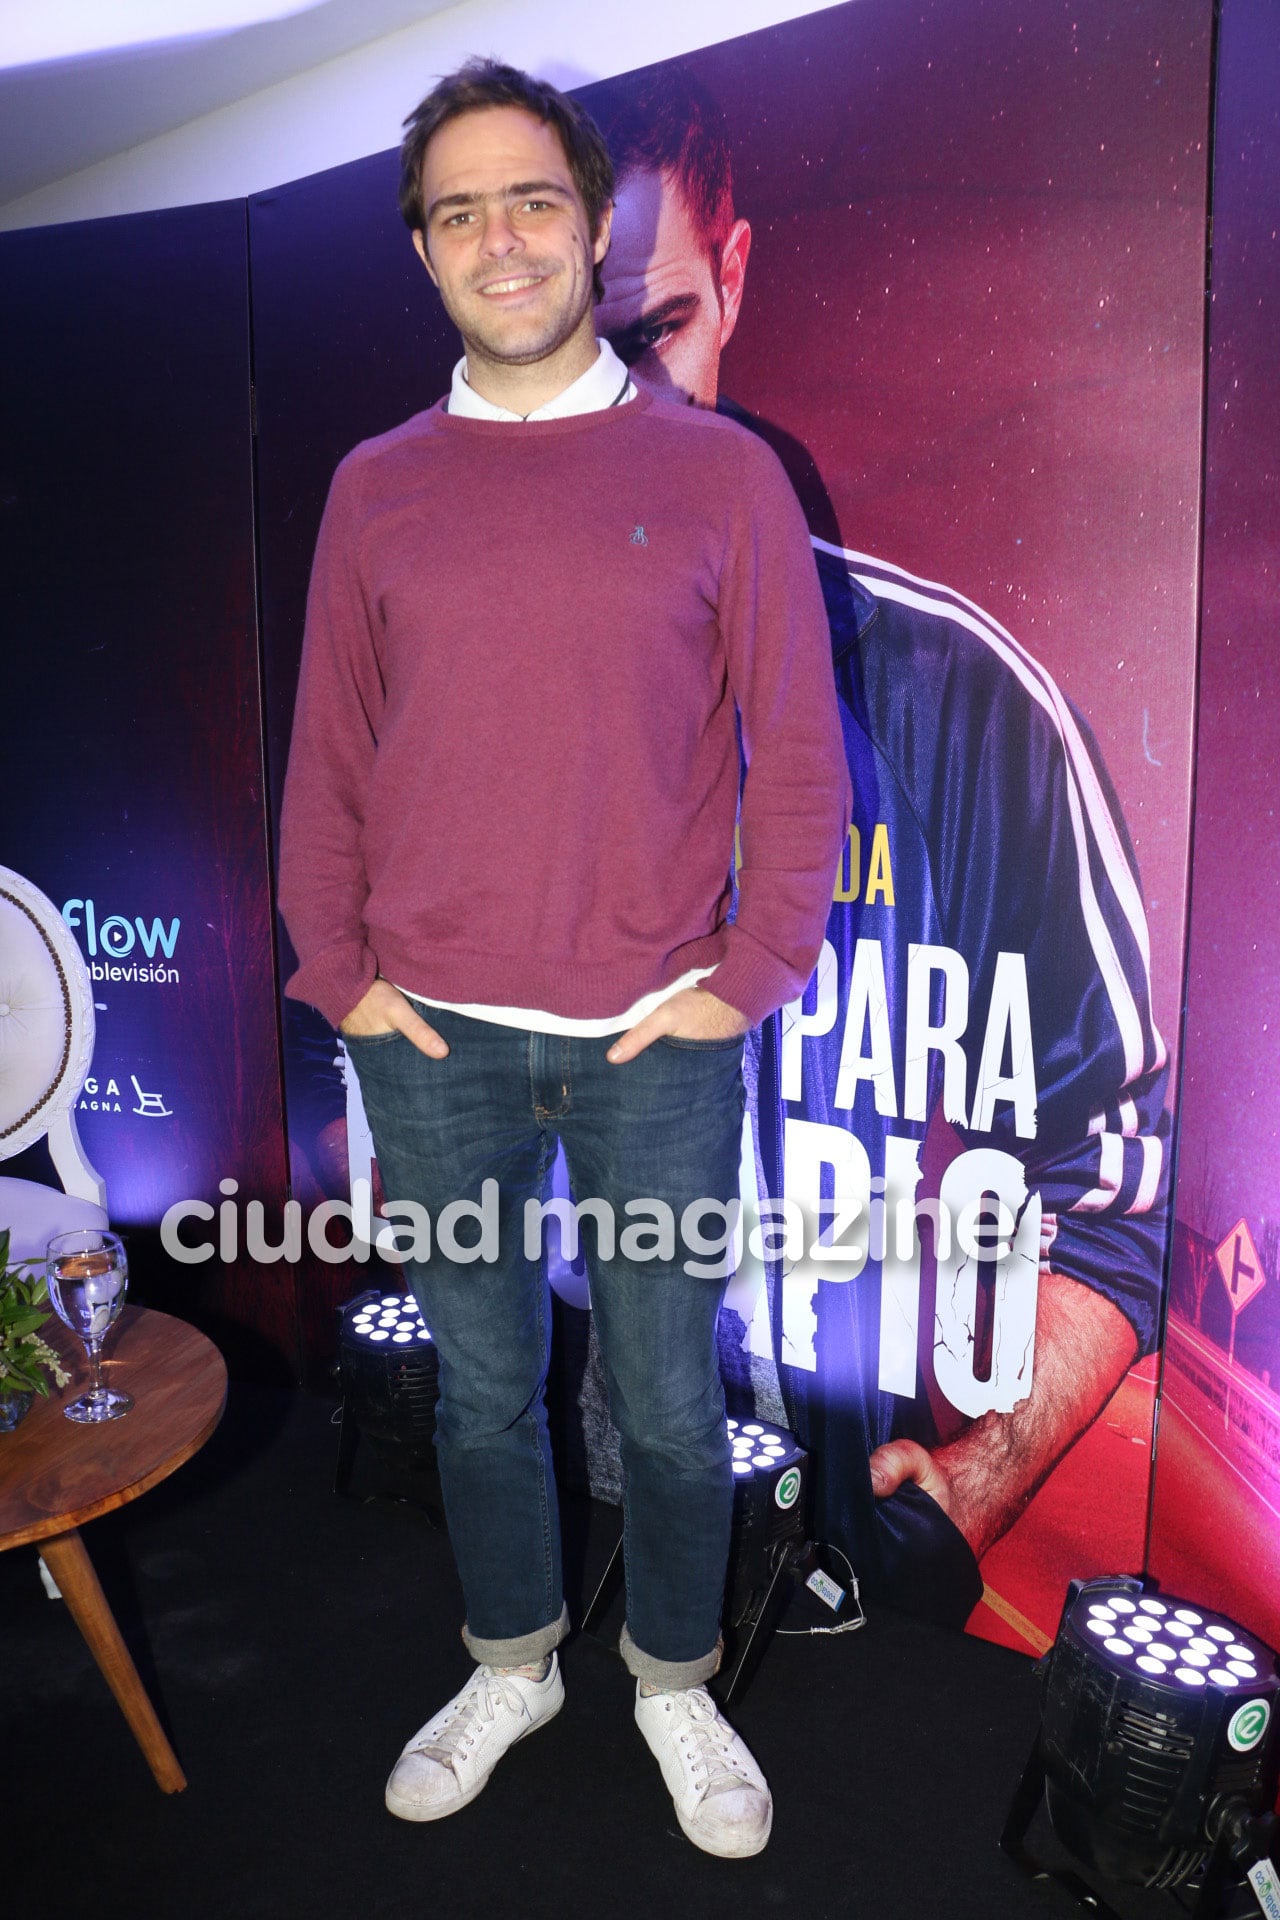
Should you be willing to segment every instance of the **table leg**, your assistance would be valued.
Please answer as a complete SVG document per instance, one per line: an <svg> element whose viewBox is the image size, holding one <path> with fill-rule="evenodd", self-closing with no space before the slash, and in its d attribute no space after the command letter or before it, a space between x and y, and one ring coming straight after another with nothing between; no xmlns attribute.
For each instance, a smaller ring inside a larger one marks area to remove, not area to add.
<svg viewBox="0 0 1280 1920"><path fill-rule="evenodd" d="M77 1529L41 1541L40 1549L85 1640L120 1707L160 1787L166 1792L182 1791L188 1783L158 1719L126 1647Z"/></svg>

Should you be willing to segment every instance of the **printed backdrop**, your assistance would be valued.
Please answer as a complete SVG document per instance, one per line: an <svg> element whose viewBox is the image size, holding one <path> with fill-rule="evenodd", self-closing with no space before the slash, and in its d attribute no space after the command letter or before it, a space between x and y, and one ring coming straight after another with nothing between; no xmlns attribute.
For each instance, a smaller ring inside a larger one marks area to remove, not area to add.
<svg viewBox="0 0 1280 1920"><path fill-rule="evenodd" d="M1167 1218L1170 1066L1181 974L1194 670L1209 23L1204 6L1055 11L1012 5L927 8L906 34L892 5L843 8L586 92L619 153L664 111L724 125L733 164L734 214L752 229L738 318L717 370L718 401L766 433L791 469L818 545L858 802L817 980L757 1049L756 1170L762 1191L869 1206L871 1253L859 1271L822 1258L776 1263L756 1297L736 1287L756 1394L769 1352L788 1421L817 1452L816 1530L849 1552L875 1589L1021 1646L1047 1645L1068 1576L1143 1562ZM967 1201L997 1190L1020 1225L1006 1266L935 1255L932 1232L876 1262L876 1201ZM913 1439L929 1490L952 1506L958 1530L910 1488L889 1503L873 1496L866 1456L892 1438ZM633 270L601 310L602 325L648 348L637 370L676 374L679 340L646 334ZM651 318L672 289L666 229L650 212ZM639 183L623 177L620 231L633 234Z"/></svg>
<svg viewBox="0 0 1280 1920"><path fill-rule="evenodd" d="M601 322L646 378L728 411L779 449L806 507L826 594L858 809L810 990L751 1042L744 1193L859 1206L867 1247L838 1274L821 1248L748 1259L728 1298L721 1336L731 1394L793 1423L817 1459L815 1527L854 1557L874 1589L1024 1649L1047 1644L1069 1575L1143 1565L1166 1256L1192 764L1211 9L1207 0L1052 8L1022 0L863 0L582 91L622 152L638 120L675 138L680 162L635 144L621 178L617 249ZM277 995L293 956L272 951L268 854L285 764L311 553L331 472L346 450L440 397L458 348L397 215L391 152L253 197L228 205L2 238L9 387L3 452L8 709L26 728L28 777L10 787L3 858L46 888L79 936L100 997L98 1061L79 1118L119 1222L143 1236L176 1198L262 1200L273 1229L287 1192L308 1208L372 1169L356 1083L323 1020ZM1264 936L1276 876L1264 758L1277 426L1263 373L1276 252L1262 184L1275 178L1276 87L1261 0L1224 7L1201 788L1187 1104L1152 1566L1275 1635L1270 1545L1228 1574L1207 1509L1228 1488L1258 1542L1276 1541L1271 1291L1276 1276ZM314 1373L332 1356L334 1310L373 1270L306 1260L154 1270L172 1305L216 1309ZM579 1277L559 1269L564 1412L602 1489L613 1474ZM930 1204L991 1209L1006 1203L1008 1257L943 1250ZM879 1497L868 1461L882 1445L924 1484ZM732 176L708 187L712 239L690 211L722 155ZM254 513L262 632L254 645ZM431 76L407 78L406 111Z"/></svg>
<svg viewBox="0 0 1280 1920"><path fill-rule="evenodd" d="M885 1592L1025 1648L1046 1644L1069 1575L1143 1561L1167 1212L1169 1064L1181 982L1195 637L1210 9L1200 0L1121 11L1094 0L1064 13L1021 0L919 9L908 31L890 0L862 0L582 92L615 143L633 121L698 121L731 160L734 227L750 225L736 328L699 366L697 395L767 435L790 467L820 546L860 803L817 982L750 1052L756 1114L743 1171L759 1192L965 1201L999 1189L1021 1223L1008 1274L953 1258L938 1281L928 1226L903 1259L869 1260L848 1284L813 1265L748 1261L724 1316L725 1371L741 1402L787 1417L820 1455L816 1524ZM279 792L301 637L307 567L331 470L348 447L440 397L458 348L396 215L391 153L256 197L251 204L264 624L273 792ZM679 387L681 346L721 298L695 243L676 264L682 283L644 286L663 249L639 161L620 189L617 251L600 321L648 379ZM285 1006L294 1181L342 1193L369 1153L338 1049L318 1017ZM874 1445L901 1435L981 1481L1009 1414L1022 1421L1010 1483L970 1494L959 1530L922 1494L875 1502L866 1463ZM565 1397L586 1428L592 1484L616 1492L616 1474L590 1358ZM317 1329L347 1276L317 1270L302 1291ZM584 1320L571 1304L559 1312L566 1346L582 1358ZM1065 1281L1051 1300L1037 1277L1042 1239Z"/></svg>
<svg viewBox="0 0 1280 1920"><path fill-rule="evenodd" d="M0 240L0 331L4 344L0 597L5 715L10 747L0 858L44 890L74 930L94 982L97 1052L75 1116L88 1156L105 1177L112 1221L128 1232L135 1289L149 1304L206 1313L243 1357L261 1350L297 1373L294 1273L284 1264L258 1268L241 1259L177 1268L161 1255L155 1230L169 1205L193 1196L218 1207L223 1179L280 1218L285 1175L263 778L254 566L247 252L243 204L227 203L4 235Z"/></svg>

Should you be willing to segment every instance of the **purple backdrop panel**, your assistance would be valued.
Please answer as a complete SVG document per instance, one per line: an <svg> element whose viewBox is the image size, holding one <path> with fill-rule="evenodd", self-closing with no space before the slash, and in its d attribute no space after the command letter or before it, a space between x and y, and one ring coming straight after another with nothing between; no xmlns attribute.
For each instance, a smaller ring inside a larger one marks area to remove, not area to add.
<svg viewBox="0 0 1280 1920"><path fill-rule="evenodd" d="M445 389L458 345L396 210L397 161L389 152L255 196L249 204L258 432L258 522L268 756L272 833L278 828L312 554L332 471L351 446L433 403ZM348 1199L354 1170L369 1164L358 1111L349 1135L342 1051L327 1023L313 1010L282 997L281 1014L292 1192L307 1212L324 1198ZM368 1283L364 1270L318 1261L308 1253L299 1271L304 1350L313 1369L326 1364L335 1342L334 1306ZM281 981L293 970L293 956L282 925L279 932ZM412 77L406 82L406 112L417 98Z"/></svg>
<svg viewBox="0 0 1280 1920"><path fill-rule="evenodd" d="M5 381L3 567L5 711L23 774L7 783L3 858L45 890L76 932L94 981L98 1028L95 1061L76 1116L88 1154L106 1178L112 1223L136 1231L149 1296L180 1311L197 1301L256 1331L295 1364L293 1278L286 1266L253 1270L215 1260L189 1269L155 1259L154 1231L168 1206L187 1197L219 1202L219 1180L232 1179L277 1207L284 1201L284 1164L263 788L253 558L247 270L244 205L221 204L0 236L5 362L22 376Z"/></svg>
<svg viewBox="0 0 1280 1920"><path fill-rule="evenodd" d="M984 1277L972 1298L924 1243L846 1274L812 1260L771 1281L769 1315L736 1290L752 1356L771 1346L789 1414L815 1455L819 1530L847 1549L881 1590L955 1620L972 1612L973 1628L1023 1648L1047 1645L1071 1574L1139 1564L1144 1550L1166 1231L1171 1061L1181 1001L1195 663L1210 10L1204 0L1117 9L1098 0L1065 11L1014 0L915 9L865 0L584 90L624 166L600 323L645 377L736 413L776 445L806 505L831 613L855 792L855 837L837 888L819 980L758 1057L757 1172L767 1192L857 1200L874 1215L1018 1169L1043 1235L1026 1290ZM680 171L657 128L680 118L724 131L733 169L732 208L708 194L717 266L700 263L645 167ZM950 977L946 1003L963 1036L950 1091L912 1009L911 956L927 950ZM1027 1043L999 1053L1006 1089L993 1108L981 1094L998 965L1028 989ZM897 1511L873 1495L867 1456L892 1441L906 1444L924 1492ZM1035 1090L1021 1118L1010 1095L1018 1058Z"/></svg>
<svg viewBox="0 0 1280 1920"><path fill-rule="evenodd" d="M1202 643L1191 930L1174 1255L1150 1550L1151 1569L1167 1584L1224 1609L1274 1645L1280 1640L1280 1098L1275 927L1280 910L1280 818L1276 804L1276 740L1280 730L1278 575L1280 568L1280 390L1274 374L1280 328L1280 262L1276 184L1280 176L1280 50L1274 11L1264 0L1226 0L1221 18L1215 160Z"/></svg>
<svg viewBox="0 0 1280 1920"><path fill-rule="evenodd" d="M998 1148L1034 1191L1053 1287L1032 1276L1039 1395L1028 1414L1031 1301L983 1276L969 1333L957 1288L938 1286L929 1231L901 1273L870 1263L855 1289L745 1271L730 1301L741 1376L758 1396L781 1393L819 1462L829 1537L878 1560L868 1454L890 1438L914 1442L953 1484L950 1533L926 1490L903 1531L942 1548L945 1581L925 1555L888 1589L962 1619L985 1588L974 1626L1022 1648L1044 1643L1071 1573L1138 1564L1143 1552L1165 1233L1170 1078L1157 1032L1174 1033L1180 1004L1195 642L1210 8L1206 0L1117 9L1100 0L1059 11L1025 0L923 6L907 25L891 0L861 0L582 92L609 126L692 77L732 161L734 262L693 248L672 314L643 311L658 241L623 185L602 327L636 356L636 377L674 386L680 328L703 328L697 399L735 413L780 448L808 510L842 658L866 662L845 693L861 811L829 925L832 956L787 1043L771 1028L752 1058L757 1179L779 1192L794 1120L880 1193L889 1174L934 1198L963 1150ZM251 206L264 618L272 791L278 805L314 539L332 467L350 447L438 398L457 348L395 213L396 161L390 153L257 198ZM285 1044L294 1191L343 1195L367 1154L328 1028L288 1006ZM921 945L972 988L963 1098L942 1089L942 1047L925 1047L927 1092L907 1095L906 969ZM999 1411L1024 1421L1013 1479L993 1497L957 1469ZM328 1308L364 1276L317 1266L302 1303L308 1342L328 1345ZM866 1068L882 997L868 991L873 945L885 970L894 1094ZM1100 1298L1109 1361L1084 1367L1073 1316ZM1031 1051L1017 1041L1021 987L1029 994ZM921 783L937 776L937 820L925 821ZM830 1192L832 1167L817 1154L807 1176ZM853 1018L853 963L860 973L865 1032ZM430 76L406 84L406 111Z"/></svg>
<svg viewBox="0 0 1280 1920"><path fill-rule="evenodd" d="M888 0L864 0L697 53L686 64L711 90L730 131L736 210L753 234L740 317L721 358L720 392L791 438L782 444L816 533L968 595L1032 651L1089 719L1117 788L1141 869L1151 931L1157 1023L1175 1033L1180 1005L1197 561L1210 10L1207 0L1060 8L1023 0L934 0L905 14Z"/></svg>

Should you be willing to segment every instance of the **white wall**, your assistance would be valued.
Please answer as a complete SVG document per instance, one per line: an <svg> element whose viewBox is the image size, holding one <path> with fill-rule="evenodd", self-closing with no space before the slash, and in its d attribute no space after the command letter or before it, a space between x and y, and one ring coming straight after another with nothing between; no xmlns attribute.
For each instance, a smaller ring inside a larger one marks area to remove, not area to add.
<svg viewBox="0 0 1280 1920"><path fill-rule="evenodd" d="M461 0L461 4L218 110L0 207L0 228L26 227L242 196L392 147L398 142L401 121L439 75L471 54L494 54L569 89L820 9L809 0L541 0Z"/></svg>

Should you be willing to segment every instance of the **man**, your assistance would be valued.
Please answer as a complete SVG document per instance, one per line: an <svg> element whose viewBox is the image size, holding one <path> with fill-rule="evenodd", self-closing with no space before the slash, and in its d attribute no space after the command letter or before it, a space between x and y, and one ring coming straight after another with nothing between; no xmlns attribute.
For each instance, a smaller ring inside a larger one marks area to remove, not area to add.
<svg viewBox="0 0 1280 1920"><path fill-rule="evenodd" d="M563 1694L556 1649L566 1632L555 1487L543 1404L549 1314L534 1224L551 1154L563 1142L578 1199L598 1209L588 1251L594 1309L626 1466L627 1665L637 1680L636 1718L672 1792L680 1827L704 1851L742 1857L766 1845L773 1811L763 1775L704 1687L716 1669L733 1484L714 1341L725 1263L698 1259L707 1211L726 1221L736 1192L743 1033L803 986L816 956L849 806L823 611L799 507L774 456L736 426L651 399L595 336L592 301L610 237L612 167L594 126L572 101L513 69L482 60L441 81L406 122L400 208L465 349L446 400L350 454L337 470L317 547L282 824L281 903L301 965L289 988L340 1026L358 1072L387 1195L425 1210L433 1239L408 1271L442 1359L437 1445L448 1524L464 1591L473 1680L409 1741L388 1782L387 1806L407 1820L442 1818L473 1799L508 1746L555 1714ZM742 872L730 921L740 735L749 768L741 792ZM459 1210L481 1227L478 1241L459 1238Z"/></svg>
<svg viewBox="0 0 1280 1920"><path fill-rule="evenodd" d="M815 1140L830 1169L849 1130L850 1195L863 1209L914 1198L928 1119L940 1108L967 1146L993 1147L1016 1178L1017 1220L1040 1218L1033 1354L995 1351L989 1364L1008 1370L1003 1407L973 1376L979 1342L960 1269L940 1278L934 1380L917 1379L918 1263L874 1256L857 1276L821 1258L783 1285L800 1295L799 1334L788 1331L786 1302L773 1302L781 1385L790 1422L815 1454L817 1530L853 1558L869 1587L960 1624L983 1592L977 1562L1156 1339L1167 1192L1166 1052L1151 1017L1147 933L1131 851L1090 736L1043 669L980 609L945 589L814 538L831 627L860 848L884 848L878 887L848 871L833 906L817 989L765 1030L758 1065L761 1190L819 1181L816 1158L800 1165ZM735 211L723 115L686 69L670 65L639 81L625 77L593 89L592 103L614 157L618 194L599 325L640 382L706 409L718 405L719 361L740 313L752 233ZM984 1407L928 1447L903 1427L941 1386ZM948 1352L946 1313L966 1352ZM912 1012L925 1043L913 1063Z"/></svg>

